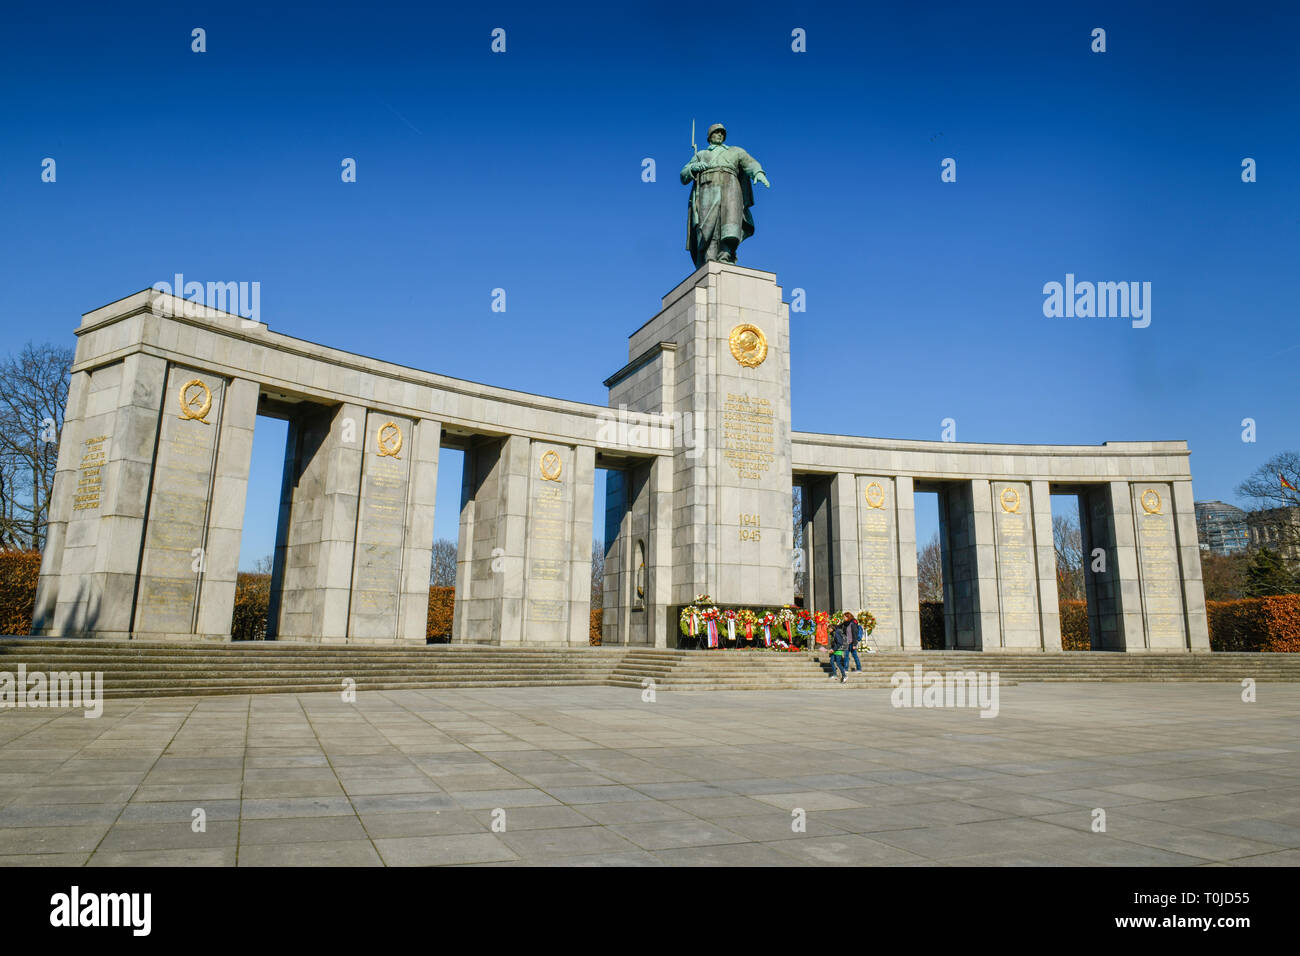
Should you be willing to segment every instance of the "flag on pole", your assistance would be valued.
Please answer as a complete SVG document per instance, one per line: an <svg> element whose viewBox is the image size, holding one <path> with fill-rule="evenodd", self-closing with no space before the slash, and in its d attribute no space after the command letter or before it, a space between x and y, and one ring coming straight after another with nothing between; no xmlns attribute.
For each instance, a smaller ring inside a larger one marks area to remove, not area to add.
<svg viewBox="0 0 1300 956"><path fill-rule="evenodd" d="M1299 490L1295 486L1288 482L1286 478L1279 472L1278 475L1282 489L1289 489L1293 491Z"/></svg>

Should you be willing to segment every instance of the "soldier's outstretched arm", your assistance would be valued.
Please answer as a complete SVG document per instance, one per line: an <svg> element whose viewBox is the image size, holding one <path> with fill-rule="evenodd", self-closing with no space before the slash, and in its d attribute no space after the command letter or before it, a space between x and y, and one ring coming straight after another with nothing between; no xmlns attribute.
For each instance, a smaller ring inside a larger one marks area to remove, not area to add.
<svg viewBox="0 0 1300 956"><path fill-rule="evenodd" d="M749 175L752 181L759 182L770 189L770 184L759 162L743 150L738 150L742 153L739 161L739 165L744 172Z"/></svg>

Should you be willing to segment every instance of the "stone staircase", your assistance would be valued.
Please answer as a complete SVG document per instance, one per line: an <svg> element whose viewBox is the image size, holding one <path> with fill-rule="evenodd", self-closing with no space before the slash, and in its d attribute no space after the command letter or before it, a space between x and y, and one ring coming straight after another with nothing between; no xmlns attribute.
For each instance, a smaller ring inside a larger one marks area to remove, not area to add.
<svg viewBox="0 0 1300 956"><path fill-rule="evenodd" d="M1072 652L1059 654L940 651L862 654L863 673L850 673L846 685L830 681L826 652L701 651L643 648L505 648L471 645L434 645L414 647L257 643L222 644L127 642L57 639L0 639L0 671L15 673L20 663L30 672L75 671L103 672L105 698L255 694L293 692L340 692L347 677L361 690L562 686L611 686L642 689L650 678L657 690L691 691L889 688L892 674L921 665L924 671L997 671L1001 685L1030 682L1142 681L1147 682L1199 681L1238 682L1247 676L1259 682L1300 682L1300 654L1139 654Z"/></svg>
<svg viewBox="0 0 1300 956"><path fill-rule="evenodd" d="M20 662L30 671L102 671L105 698L252 694L323 691L342 692L344 678L352 678L357 690L547 686L605 686L623 651L598 648L503 648L468 645L434 645L407 647L251 642L247 643L113 642L94 640L33 639L0 641L0 671L16 672Z"/></svg>
<svg viewBox="0 0 1300 956"><path fill-rule="evenodd" d="M1066 652L1059 654L939 651L915 653L860 653L862 673L850 672L844 685L829 680L830 669L826 652L717 651L713 652L632 649L613 672L609 682L616 686L643 687L644 678L654 679L656 690L777 690L807 688L890 688L892 674L902 671L912 675L918 663L925 671L969 671L998 672L1000 685L1035 682L1171 682L1188 681L1237 682L1248 676L1259 682L1300 682L1300 654L1129 654L1102 652Z"/></svg>

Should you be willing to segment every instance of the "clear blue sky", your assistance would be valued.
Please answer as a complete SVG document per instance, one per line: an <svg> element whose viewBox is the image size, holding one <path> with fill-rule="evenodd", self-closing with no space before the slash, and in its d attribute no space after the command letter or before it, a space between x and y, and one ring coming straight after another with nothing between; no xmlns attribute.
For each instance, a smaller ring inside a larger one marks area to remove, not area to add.
<svg viewBox="0 0 1300 956"><path fill-rule="evenodd" d="M960 441L1098 443L1106 440L1187 439L1197 499L1235 500L1234 486L1274 452L1300 446L1295 407L1300 331L1294 286L1300 240L1298 15L1294 4L1135 4L855 5L809 13L803 4L592 5L558 13L531 5L150 5L8 6L0 46L4 109L0 153L1 352L30 340L71 343L79 314L181 272L191 279L260 281L262 317L276 331L446 374L593 403L607 402L601 381L626 361L626 336L654 313L660 296L692 271L684 246L686 195L675 174L689 155L690 124L720 121L765 167L773 185L756 196L757 235L741 247L741 264L775 272L785 289L806 289L808 312L791 316L794 428L885 437L938 438L942 418L955 417ZM1080 279L1152 282L1152 325L1134 330L1125 319L1045 319L1042 286L1070 272ZM254 482L245 553L268 552L280 462L277 448ZM455 537L455 501L442 497L437 534ZM507 53L489 52L492 28L507 29ZM1258 161L1258 183L1241 183L1242 158ZM340 182L342 158L357 159L358 182ZM957 183L939 182L943 158L957 159ZM1107 53L1090 52L1092 28L1107 29ZM57 183L40 182L42 158L57 159ZM207 30L207 53L191 53L191 28ZM494 287L507 289L508 312L489 311ZM642 158L658 161L658 182L641 182ZM1257 420L1258 442L1241 442L1242 418ZM793 28L806 29L808 53L790 51Z"/></svg>

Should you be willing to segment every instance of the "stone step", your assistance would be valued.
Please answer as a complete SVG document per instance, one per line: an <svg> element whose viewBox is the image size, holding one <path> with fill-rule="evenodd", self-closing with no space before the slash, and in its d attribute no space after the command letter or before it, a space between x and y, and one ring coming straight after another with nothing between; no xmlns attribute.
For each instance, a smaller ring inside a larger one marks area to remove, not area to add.
<svg viewBox="0 0 1300 956"><path fill-rule="evenodd" d="M358 690L445 689L491 687L610 686L640 691L650 679L657 689L690 692L729 690L891 689L893 674L941 671L998 672L1000 687L1035 682L1236 682L1247 676L1266 682L1300 681L1300 655L1222 654L1130 655L1090 651L1054 654L956 651L862 653L863 671L851 673L846 684L826 679L831 669L824 651L791 653L760 650L702 652L651 648L499 648L465 644L409 646L290 644L242 644L9 639L0 642L0 670L12 671L21 663L30 671L88 671L104 673L106 698L322 692L340 693L342 678L354 679Z"/></svg>
<svg viewBox="0 0 1300 956"><path fill-rule="evenodd" d="M317 686L332 690L341 690L341 679L289 676L279 677L244 678L238 677L200 677L172 678L138 677L117 683L105 682L105 689L125 687L147 687L286 686ZM425 686L447 684L474 684L507 683L525 685L538 685L556 681L564 683L603 683L609 675L564 675L538 674L533 676L507 675L495 675L471 680L464 677L454 677L386 675L370 679L355 680L356 686L363 687L378 684L404 684Z"/></svg>
<svg viewBox="0 0 1300 956"><path fill-rule="evenodd" d="M415 674L479 674L483 672L508 672L518 670L554 670L594 672L611 671L613 663L568 663L557 661L540 666L506 665L499 663L483 663L479 665L449 665L438 663L416 666L377 662L350 662L338 663L321 661L296 663L282 667L283 671L304 674L323 672L329 674L376 674L380 672L411 672ZM231 674L264 674L267 666L254 663L203 662L115 661L86 661L82 658L71 661L22 657L4 661L4 670L24 664L28 670L89 670L118 673L143 671L182 672L198 669L227 672Z"/></svg>
<svg viewBox="0 0 1300 956"><path fill-rule="evenodd" d="M168 685L164 686L134 686L111 690L105 686L103 698L116 700L146 697L223 696L253 694L341 693L337 683L317 684L291 683L293 684L223 685L196 687ZM577 687L584 686L608 686L607 680L591 680L527 682L503 680L430 682L425 681L409 682L389 681L356 685L357 692L388 690L511 688L543 686Z"/></svg>

